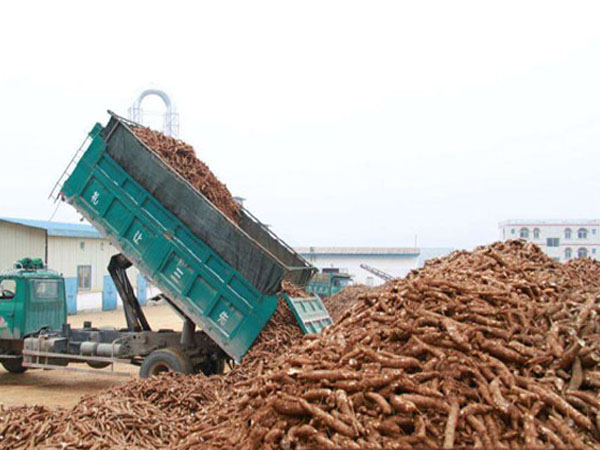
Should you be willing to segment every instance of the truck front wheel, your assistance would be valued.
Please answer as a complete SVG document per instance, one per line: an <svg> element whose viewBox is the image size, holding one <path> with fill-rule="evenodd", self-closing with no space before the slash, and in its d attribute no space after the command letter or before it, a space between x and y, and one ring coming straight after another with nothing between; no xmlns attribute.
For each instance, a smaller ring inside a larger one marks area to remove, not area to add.
<svg viewBox="0 0 600 450"><path fill-rule="evenodd" d="M2 365L8 372L18 374L25 372L28 369L22 365L23 361L22 357L18 358L14 358L6 359L2 360Z"/></svg>
<svg viewBox="0 0 600 450"><path fill-rule="evenodd" d="M140 368L140 377L145 378L169 371L185 374L189 374L193 372L193 367L190 358L177 349L175 348L166 348L153 351L144 360Z"/></svg>

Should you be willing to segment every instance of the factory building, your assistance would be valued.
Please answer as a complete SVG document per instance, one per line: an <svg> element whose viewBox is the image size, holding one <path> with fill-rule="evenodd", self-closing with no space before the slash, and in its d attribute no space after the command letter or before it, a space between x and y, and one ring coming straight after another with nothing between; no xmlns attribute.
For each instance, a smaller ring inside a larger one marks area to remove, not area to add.
<svg viewBox="0 0 600 450"><path fill-rule="evenodd" d="M394 278L403 277L410 271L423 265L426 260L450 254L454 249L446 248L383 247L303 247L295 249L298 253L322 271L335 270L352 275L354 283L372 286L382 284L385 280L376 273L381 272Z"/></svg>
<svg viewBox="0 0 600 450"><path fill-rule="evenodd" d="M597 260L600 255L600 220L508 220L499 223L500 235L502 240L513 239L523 239L536 244L549 256L555 260L564 262L574 258L582 258L589 257Z"/></svg>
<svg viewBox="0 0 600 450"><path fill-rule="evenodd" d="M118 252L92 225L54 222L26 219L0 218L0 271L11 268L18 259L25 257L41 258L50 269L60 272L66 279L76 279L77 293L77 309L102 309L102 294L108 273L107 268L111 256ZM137 286L138 272L133 268L127 271L133 286Z"/></svg>

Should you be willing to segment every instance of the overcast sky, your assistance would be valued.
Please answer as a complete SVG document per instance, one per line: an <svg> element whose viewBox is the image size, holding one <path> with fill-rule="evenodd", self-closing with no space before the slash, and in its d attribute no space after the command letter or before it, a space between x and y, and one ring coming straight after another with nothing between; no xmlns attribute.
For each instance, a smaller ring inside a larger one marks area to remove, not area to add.
<svg viewBox="0 0 600 450"><path fill-rule="evenodd" d="M454 2L326 2L110 2L19 2L3 3L0 9L0 189L0 216L50 219L55 207L46 197L93 123L108 121L107 108L124 115L139 92L148 87L162 88L173 98L180 114L180 134L235 194L248 198L246 206L292 245L412 246L416 235L420 246L470 247L498 239L498 221L513 218L600 218L600 7L598 2ZM54 220L76 221L79 216L68 204L61 205ZM159 111L160 102L150 99L142 106Z"/></svg>

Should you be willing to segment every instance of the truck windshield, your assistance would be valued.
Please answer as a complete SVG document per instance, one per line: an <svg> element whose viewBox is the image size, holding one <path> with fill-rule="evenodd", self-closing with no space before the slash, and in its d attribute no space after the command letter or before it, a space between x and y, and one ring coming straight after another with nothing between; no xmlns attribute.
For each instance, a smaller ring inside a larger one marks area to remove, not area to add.
<svg viewBox="0 0 600 450"><path fill-rule="evenodd" d="M346 287L350 285L351 281L349 278L342 278L338 280L341 287Z"/></svg>
<svg viewBox="0 0 600 450"><path fill-rule="evenodd" d="M58 297L59 289L59 284L58 280L33 280L32 285L33 299L55 299Z"/></svg>
<svg viewBox="0 0 600 450"><path fill-rule="evenodd" d="M15 296L16 290L16 284L15 280L9 279L3 279L0 283L0 299L11 299Z"/></svg>

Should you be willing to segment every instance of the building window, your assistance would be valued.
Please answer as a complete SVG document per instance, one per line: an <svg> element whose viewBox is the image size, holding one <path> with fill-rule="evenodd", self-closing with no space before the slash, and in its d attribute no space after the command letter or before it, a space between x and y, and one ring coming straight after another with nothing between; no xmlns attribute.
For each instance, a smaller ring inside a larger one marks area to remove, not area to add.
<svg viewBox="0 0 600 450"><path fill-rule="evenodd" d="M521 228L520 231L519 236L520 234L520 238L524 239L528 239L529 237L529 230L526 228Z"/></svg>
<svg viewBox="0 0 600 450"><path fill-rule="evenodd" d="M80 243L80 248L81 250L85 250L85 243L86 242L82 241Z"/></svg>
<svg viewBox="0 0 600 450"><path fill-rule="evenodd" d="M547 246L550 247L558 247L559 245L559 238L547 238Z"/></svg>
<svg viewBox="0 0 600 450"><path fill-rule="evenodd" d="M515 228L511 229L511 234L515 234L515 229L513 229Z"/></svg>
<svg viewBox="0 0 600 450"><path fill-rule="evenodd" d="M104 244L102 241L100 244L100 250L103 251L104 249Z"/></svg>
<svg viewBox="0 0 600 450"><path fill-rule="evenodd" d="M596 229L592 229L592 234L596 234Z"/></svg>
<svg viewBox="0 0 600 450"><path fill-rule="evenodd" d="M570 228L566 228L564 232L564 235L565 239L571 239L571 236L572 232Z"/></svg>
<svg viewBox="0 0 600 450"><path fill-rule="evenodd" d="M594 254L596 254L596 250L594 247L592 250L592 254L596 255Z"/></svg>
<svg viewBox="0 0 600 450"><path fill-rule="evenodd" d="M578 258L586 258L587 256L587 249L585 248L579 248L577 254Z"/></svg>
<svg viewBox="0 0 600 450"><path fill-rule="evenodd" d="M572 252L571 248L566 248L565 251L565 259L569 260L570 259L572 258Z"/></svg>
<svg viewBox="0 0 600 450"><path fill-rule="evenodd" d="M91 290L91 265L82 265L77 267L78 290Z"/></svg>
<svg viewBox="0 0 600 450"><path fill-rule="evenodd" d="M586 239L588 234L587 229L583 228L580 228L578 231L578 238L581 239Z"/></svg>
<svg viewBox="0 0 600 450"><path fill-rule="evenodd" d="M536 227L533 231L533 238L535 239L539 239L540 237L540 230L537 228Z"/></svg>

